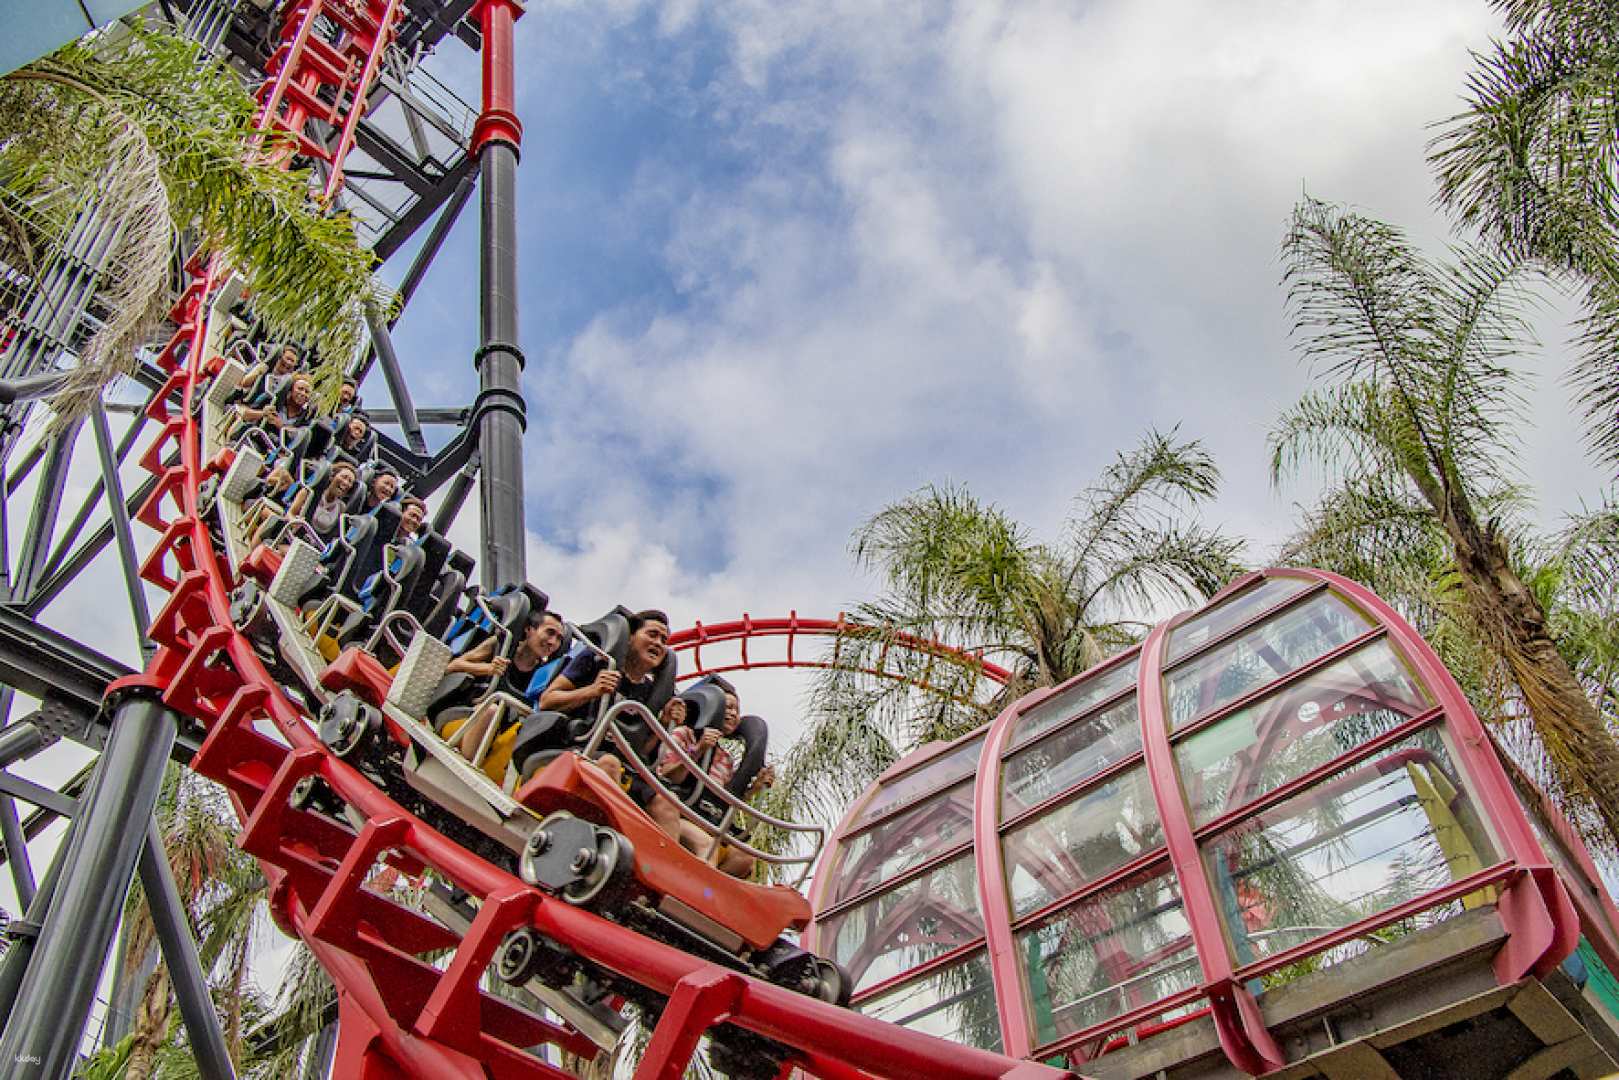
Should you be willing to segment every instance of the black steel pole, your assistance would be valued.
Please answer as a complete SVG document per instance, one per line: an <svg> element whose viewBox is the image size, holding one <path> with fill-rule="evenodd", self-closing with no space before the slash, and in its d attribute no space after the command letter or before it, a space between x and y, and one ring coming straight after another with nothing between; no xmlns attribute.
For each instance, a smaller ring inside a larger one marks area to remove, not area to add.
<svg viewBox="0 0 1619 1080"><path fill-rule="evenodd" d="M428 448L393 345L388 324L375 304L367 303L364 307L364 314L370 335L373 354L380 365L388 392L395 405L398 420L408 447L420 454L427 454Z"/></svg>
<svg viewBox="0 0 1619 1080"><path fill-rule="evenodd" d="M14 801L8 794L0 797L0 837L4 842L20 907L25 911L31 904L36 892L36 885L28 852L26 840Z"/></svg>
<svg viewBox="0 0 1619 1080"><path fill-rule="evenodd" d="M155 821L149 818L145 841L139 857L139 872L158 941L189 1038L190 1050L204 1080L234 1080L235 1073L186 917Z"/></svg>
<svg viewBox="0 0 1619 1080"><path fill-rule="evenodd" d="M177 715L155 701L135 697L118 706L93 788L81 804L70 840L61 855L61 876L34 951L0 1041L0 1058L12 1078L59 1078L71 1068L147 830L176 733Z"/></svg>
<svg viewBox="0 0 1619 1080"><path fill-rule="evenodd" d="M24 917L10 922L6 932L12 938L0 968L0 1018L8 1018L12 1015L22 985L31 966L41 927L51 906L64 863L63 855L75 832L75 822L69 821L67 837L49 867L31 904L27 905Z"/></svg>
<svg viewBox="0 0 1619 1080"><path fill-rule="evenodd" d="M433 530L442 535L450 528L461 509L476 480L479 469L479 459L474 453L466 466L457 472L434 515L432 522Z"/></svg>
<svg viewBox="0 0 1619 1080"><path fill-rule="evenodd" d="M416 291L471 194L474 186L475 174L470 173L460 180L440 213L422 246L416 255L402 280L398 291L401 314ZM390 326L397 322L399 315L390 320Z"/></svg>
<svg viewBox="0 0 1619 1080"><path fill-rule="evenodd" d="M13 597L25 598L42 576L55 528L74 446L83 422L76 419L69 422L53 439L45 467L35 494L33 510L26 529L14 576Z"/></svg>
<svg viewBox="0 0 1619 1080"><path fill-rule="evenodd" d="M526 579L522 439L526 424L526 408L521 387L523 357L518 344L516 173L522 128L515 115L513 28L521 9L514 0L483 0L478 9L482 33L483 109L474 128L472 145L480 165L482 230L481 261L481 343L476 356L481 388L469 423L479 439L482 546L482 577L486 590L521 583Z"/></svg>

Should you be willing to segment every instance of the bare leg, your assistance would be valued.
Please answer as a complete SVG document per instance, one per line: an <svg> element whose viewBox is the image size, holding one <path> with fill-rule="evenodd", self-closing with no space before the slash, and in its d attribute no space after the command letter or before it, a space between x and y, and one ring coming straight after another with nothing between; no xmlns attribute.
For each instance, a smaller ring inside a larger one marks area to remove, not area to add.
<svg viewBox="0 0 1619 1080"><path fill-rule="evenodd" d="M466 723L453 739L451 744L466 758L471 762L493 718L493 709L486 707L475 711Z"/></svg>
<svg viewBox="0 0 1619 1080"><path fill-rule="evenodd" d="M610 753L601 754L594 759L594 764L604 772L616 784L622 784L623 769L620 760L614 755Z"/></svg>
<svg viewBox="0 0 1619 1080"><path fill-rule="evenodd" d="M657 795L647 809L648 813L655 823L667 833L678 840L683 840L682 819L678 808L671 800Z"/></svg>

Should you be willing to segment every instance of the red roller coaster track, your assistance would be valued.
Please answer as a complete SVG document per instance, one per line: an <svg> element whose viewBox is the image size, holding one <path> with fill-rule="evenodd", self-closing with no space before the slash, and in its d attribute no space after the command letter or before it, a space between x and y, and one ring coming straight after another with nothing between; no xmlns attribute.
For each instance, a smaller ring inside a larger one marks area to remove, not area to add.
<svg viewBox="0 0 1619 1080"><path fill-rule="evenodd" d="M546 1044L589 1056L595 1047L577 1032L481 991L479 983L506 934L529 925L565 949L668 999L637 1077L679 1077L704 1031L722 1021L773 1039L789 1049L788 1064L825 1077L1056 1077L1058 1070L948 1043L843 1010L694 957L546 894L472 854L409 812L328 751L229 617L235 571L216 549L199 502L199 485L228 467L228 454L204 461L198 419L203 382L213 369L205 350L211 297L225 275L219 267L194 259L191 284L171 314L179 328L158 358L168 380L147 411L162 428L140 461L158 480L137 518L160 537L141 564L141 576L169 596L148 631L158 647L145 672L116 682L109 697L145 692L205 725L208 734L191 767L227 788L243 826L239 842L265 869L275 922L306 943L337 986L340 1023L335 1075L362 1080L387 1077L560 1077L569 1075L526 1049ZM394 2L326 9L319 0L308 0L287 16L274 79L266 85L264 123L305 142L301 127L320 86L360 67L362 85L339 84L339 100L362 101L376 46L389 35ZM742 666L806 666L791 648L798 634L839 632L844 622L793 617L696 627L678 638L701 668L701 646L735 639L745 644ZM479 900L478 913L463 936L365 886L381 864L416 874L428 868ZM355 832L288 802L294 786L305 777L320 777L365 823ZM361 45L365 62L344 68L317 54L308 27L322 14L339 19ZM748 638L785 635L788 659L755 664L745 656ZM346 136L331 159L336 177L352 125L336 120ZM909 640L894 644L941 653L949 650ZM1005 680L1004 671L982 663L987 678ZM442 967L423 957L452 949Z"/></svg>
<svg viewBox="0 0 1619 1080"><path fill-rule="evenodd" d="M795 610L786 617L756 619L745 613L739 620L706 625L699 622L692 627L672 634L668 643L673 650L690 652L693 669L678 676L683 680L735 671L781 668L831 668L851 666L840 660L839 647L845 639L865 633L880 636L881 644L876 666L855 665L865 673L912 682L914 677L887 668L884 660L892 648L940 658L975 671L983 678L1002 686L1011 681L1011 672L977 654L908 634L877 631L847 619L841 612L837 619L801 618ZM796 653L795 644L800 637L832 638L835 647L831 657L806 658ZM785 656L761 659L750 658L748 642L759 638L785 638ZM739 644L738 660L705 665L702 654L703 647L733 643Z"/></svg>

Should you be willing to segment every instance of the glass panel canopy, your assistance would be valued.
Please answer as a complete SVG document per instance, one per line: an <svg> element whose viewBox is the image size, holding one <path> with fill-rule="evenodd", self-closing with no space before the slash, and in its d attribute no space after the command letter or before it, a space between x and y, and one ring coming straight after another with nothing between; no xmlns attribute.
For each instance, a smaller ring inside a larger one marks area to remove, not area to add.
<svg viewBox="0 0 1619 1080"><path fill-rule="evenodd" d="M1000 817L1005 820L1074 787L1090 776L1140 750L1140 726L1135 697L1132 693L1128 698L1099 711L1013 753L1004 762Z"/></svg>
<svg viewBox="0 0 1619 1080"><path fill-rule="evenodd" d="M1214 607L1205 609L1172 631L1164 659L1165 666L1172 664L1188 653L1232 630L1286 599L1314 586L1317 582L1301 577L1277 576L1265 579Z"/></svg>
<svg viewBox="0 0 1619 1080"><path fill-rule="evenodd" d="M1436 727L1430 727L1220 834L1205 846L1205 860L1239 965L1248 964L1383 911L1493 865L1499 857ZM1494 902L1494 889L1483 889L1462 899L1463 908Z"/></svg>
<svg viewBox="0 0 1619 1080"><path fill-rule="evenodd" d="M987 956L980 951L975 956L912 981L852 1007L860 1013L952 1041L995 1051L1001 1050L999 1019Z"/></svg>
<svg viewBox="0 0 1619 1080"><path fill-rule="evenodd" d="M1137 679L1139 652L1097 674L1084 677L1078 682L1035 706L1018 718L1009 745L1013 747L1021 746L1066 721L1082 714L1095 705L1135 685Z"/></svg>
<svg viewBox="0 0 1619 1080"><path fill-rule="evenodd" d="M1385 638L1379 640L1186 737L1176 746L1176 758L1192 810L1194 825L1201 825L1319 767L1427 710L1432 703Z"/></svg>
<svg viewBox="0 0 1619 1080"><path fill-rule="evenodd" d="M1020 826L1004 837L1003 849L1014 918L1021 917L1163 844L1163 832L1146 770L1139 765L1090 788L1077 797Z"/></svg>
<svg viewBox="0 0 1619 1080"><path fill-rule="evenodd" d="M1341 599L1330 593L1323 593L1295 605L1228 642L1191 659L1167 673L1166 688L1172 729L1177 729L1298 668L1365 633L1373 625Z"/></svg>
<svg viewBox="0 0 1619 1080"><path fill-rule="evenodd" d="M967 780L883 821L861 833L842 840L842 853L827 902L832 905L870 890L970 839L973 821L973 781Z"/></svg>
<svg viewBox="0 0 1619 1080"><path fill-rule="evenodd" d="M1098 1024L1138 1006L1161 999L1199 983L1200 971L1176 879L1167 865L1161 865L1069 907L1016 939L1032 1007L1032 1037L1041 1045Z"/></svg>
<svg viewBox="0 0 1619 1080"><path fill-rule="evenodd" d="M974 854L970 851L826 920L820 932L821 947L848 970L857 991L902 974L934 958L978 940L983 934Z"/></svg>
<svg viewBox="0 0 1619 1080"><path fill-rule="evenodd" d="M883 783L881 789L848 827L851 831L886 814L926 796L976 772L983 744L983 733L979 732L925 764L889 782Z"/></svg>

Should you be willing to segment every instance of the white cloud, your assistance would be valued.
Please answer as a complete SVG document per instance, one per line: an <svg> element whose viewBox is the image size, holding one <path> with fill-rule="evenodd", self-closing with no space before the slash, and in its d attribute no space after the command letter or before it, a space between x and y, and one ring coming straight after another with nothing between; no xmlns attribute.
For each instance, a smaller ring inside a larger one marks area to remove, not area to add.
<svg viewBox="0 0 1619 1080"><path fill-rule="evenodd" d="M678 622L788 609L829 614L870 591L844 552L850 529L883 504L933 480L960 479L1044 532L1057 528L1073 494L1150 425L1206 439L1228 477L1212 519L1269 545L1285 531L1297 491L1271 492L1265 470L1264 432L1308 379L1287 345L1277 251L1288 214L1302 192L1359 205L1435 247L1446 239L1423 158L1429 123L1456 110L1469 56L1495 30L1490 9L1471 0L1427 4L1283 5L1015 2L790 5L737 0L702 6L552 4L543 13L557 32L598 50L600 93L667 96L672 114L702 117L742 166L714 180L700 170L710 147L667 147L650 138L608 231L668 237L648 254L680 301L664 305L649 292L605 309L549 361L529 437L529 493L544 507L530 573L570 612L622 602L667 604ZM1537 390L1527 465L1547 490L1546 516L1595 490L1595 471L1580 467L1560 388ZM671 56L667 70L616 47L625 28L644 15ZM695 87L693 55L724 54Z"/></svg>

